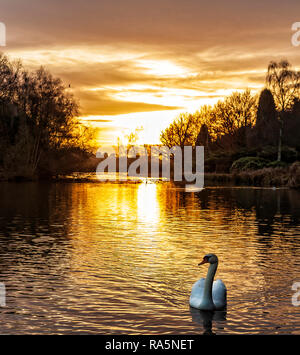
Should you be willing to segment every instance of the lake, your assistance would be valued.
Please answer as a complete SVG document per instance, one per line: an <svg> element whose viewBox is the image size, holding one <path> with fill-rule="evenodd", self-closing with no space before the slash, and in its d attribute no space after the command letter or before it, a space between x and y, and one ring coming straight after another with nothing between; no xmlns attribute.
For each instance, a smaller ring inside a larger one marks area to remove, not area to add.
<svg viewBox="0 0 300 355"><path fill-rule="evenodd" d="M300 308L293 305L293 284L300 281L300 191L284 189L209 187L200 192L188 193L169 182L152 183L69 183L29 182L0 184L0 281L6 290L6 306L0 307L0 334L7 334L167 334L300 334ZM216 278L223 279L228 291L227 312L200 312L189 307L189 297L193 282L206 275L207 265L197 266L205 254L214 252L220 258Z"/></svg>

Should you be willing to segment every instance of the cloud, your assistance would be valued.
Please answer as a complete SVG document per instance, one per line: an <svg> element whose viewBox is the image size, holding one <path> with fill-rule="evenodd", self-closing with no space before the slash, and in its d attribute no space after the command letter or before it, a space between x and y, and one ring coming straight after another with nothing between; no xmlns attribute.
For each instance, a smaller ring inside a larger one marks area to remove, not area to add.
<svg viewBox="0 0 300 355"><path fill-rule="evenodd" d="M277 0L254 0L250 2L235 0L190 0L186 1L178 0L154 0L150 1L130 0L68 0L64 1L54 0L50 1L30 0L2 0L0 8L2 19L8 26L10 43L13 47L56 45L62 44L67 45L77 43L90 45L94 43L121 43L152 44L195 44L209 46L224 44L234 41L257 40L262 33L273 33L290 29L290 24L296 21L295 14L299 13L299 2L295 0L288 0L284 2Z"/></svg>
<svg viewBox="0 0 300 355"><path fill-rule="evenodd" d="M42 64L56 76L61 77L81 103L81 116L99 116L98 124L103 116L112 116L132 113L165 111L168 116L173 109L191 110L204 103L211 103L235 90L242 90L248 87L256 91L263 87L268 61L286 58L295 66L300 66L299 48L291 46L291 24L298 20L295 16L300 13L300 0L255 0L251 1L231 0L154 0L150 1L132 0L54 0L50 1L30 0L1 0L0 12L7 29L7 46L4 50L14 58L21 58L28 69L35 69Z"/></svg>
<svg viewBox="0 0 300 355"><path fill-rule="evenodd" d="M110 97L108 93L102 92L95 92L79 91L76 96L80 97L80 102L82 115L117 115L129 113L154 111L171 110L177 109L180 107L163 105L154 104L150 104L142 102L133 102L121 100L115 100Z"/></svg>

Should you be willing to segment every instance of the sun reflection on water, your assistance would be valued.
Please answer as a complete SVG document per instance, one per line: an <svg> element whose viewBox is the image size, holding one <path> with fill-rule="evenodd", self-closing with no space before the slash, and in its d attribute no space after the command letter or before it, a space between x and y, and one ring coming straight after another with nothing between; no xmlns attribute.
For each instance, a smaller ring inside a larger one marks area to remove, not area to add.
<svg viewBox="0 0 300 355"><path fill-rule="evenodd" d="M150 181L144 183L118 184L109 183L57 184L16 184L1 188L0 215L0 257L1 265L0 282L5 282L9 296L0 329L0 333L10 333L13 326L16 333L40 333L44 331L67 333L81 332L111 334L192 334L203 332L202 323L197 321L199 315L189 311L188 300L192 284L201 277L205 276L207 269L197 267L201 257L209 251L218 254L220 262L216 277L224 281L228 289L228 308L226 319L219 324L216 319L212 318L212 330L217 333L273 333L275 327L280 332L300 332L299 313L291 303L290 287L298 276L300 238L299 231L299 192L246 189L206 189L198 193L187 193L170 183L154 183ZM17 327L11 315L23 311ZM282 255L288 262L282 263Z"/></svg>
<svg viewBox="0 0 300 355"><path fill-rule="evenodd" d="M153 183L142 183L144 184L139 184L137 194L137 212L139 220L143 223L150 224L152 228L156 229L159 222L160 213L160 209L159 202L157 196L157 184Z"/></svg>

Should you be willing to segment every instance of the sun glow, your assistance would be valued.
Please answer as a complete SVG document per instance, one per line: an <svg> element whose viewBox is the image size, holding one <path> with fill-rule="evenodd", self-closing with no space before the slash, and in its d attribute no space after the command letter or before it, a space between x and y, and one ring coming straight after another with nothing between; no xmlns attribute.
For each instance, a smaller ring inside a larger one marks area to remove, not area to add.
<svg viewBox="0 0 300 355"><path fill-rule="evenodd" d="M157 144L162 130L166 128L179 113L186 112L194 113L203 105L213 105L219 100L235 91L250 87L256 91L259 87L255 83L244 85L249 75L262 75L261 71L257 69L235 71L231 73L234 77L228 78L228 74L220 69L216 71L204 70L198 65L199 57L202 62L216 56L214 52L206 52L201 56L196 57L197 65L191 62L191 58L178 56L172 57L167 53L153 51L149 48L123 45L95 45L90 47L84 46L54 47L46 49L27 49L11 51L11 55L16 58L21 57L25 66L33 69L39 67L42 62L55 75L61 76L69 91L79 99L81 110L80 122L88 122L93 126L99 128L98 144L116 144L121 141L126 144L127 136L136 131L137 135L137 144Z"/></svg>
<svg viewBox="0 0 300 355"><path fill-rule="evenodd" d="M180 66L174 63L169 60L150 60L138 59L140 60L136 60L136 64L137 68L139 68L145 73L150 75L161 76L175 76L177 77L186 76L190 73L187 69Z"/></svg>
<svg viewBox="0 0 300 355"><path fill-rule="evenodd" d="M138 217L141 222L146 224L152 226L151 231L153 231L153 226L157 227L159 221L159 217L160 207L157 198L157 184L140 184L138 188L137 203L137 209Z"/></svg>
<svg viewBox="0 0 300 355"><path fill-rule="evenodd" d="M143 112L109 116L93 116L81 117L80 119L83 123L87 122L95 127L99 127L99 135L98 140L99 144L115 144L119 143L123 144L127 144L130 133L137 131L137 139L136 144L157 144L160 142L159 138L162 130L166 128L172 121L182 110L171 110L167 111Z"/></svg>

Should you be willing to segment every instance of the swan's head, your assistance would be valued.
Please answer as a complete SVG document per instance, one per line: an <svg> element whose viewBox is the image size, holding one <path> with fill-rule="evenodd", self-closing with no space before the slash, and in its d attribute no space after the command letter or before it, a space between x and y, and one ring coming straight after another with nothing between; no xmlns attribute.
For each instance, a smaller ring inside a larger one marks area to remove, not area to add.
<svg viewBox="0 0 300 355"><path fill-rule="evenodd" d="M202 265L206 263L214 264L218 262L218 260L217 255L209 253L211 254L206 254L203 258L203 259L198 265L198 266Z"/></svg>

